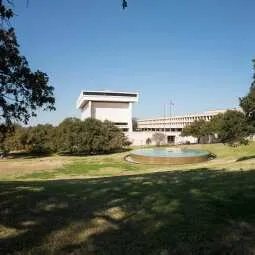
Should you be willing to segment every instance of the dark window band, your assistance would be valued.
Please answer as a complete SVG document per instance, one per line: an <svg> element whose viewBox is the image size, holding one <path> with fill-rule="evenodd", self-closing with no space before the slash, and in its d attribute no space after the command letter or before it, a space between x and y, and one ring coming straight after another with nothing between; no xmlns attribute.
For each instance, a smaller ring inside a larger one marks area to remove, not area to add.
<svg viewBox="0 0 255 255"><path fill-rule="evenodd" d="M122 122L114 122L115 125L128 125L128 123Z"/></svg>
<svg viewBox="0 0 255 255"><path fill-rule="evenodd" d="M120 96L127 97L125 96L132 97L137 97L137 94L125 93L121 93L105 92L88 92L84 91L83 94L84 95L96 95L111 96Z"/></svg>

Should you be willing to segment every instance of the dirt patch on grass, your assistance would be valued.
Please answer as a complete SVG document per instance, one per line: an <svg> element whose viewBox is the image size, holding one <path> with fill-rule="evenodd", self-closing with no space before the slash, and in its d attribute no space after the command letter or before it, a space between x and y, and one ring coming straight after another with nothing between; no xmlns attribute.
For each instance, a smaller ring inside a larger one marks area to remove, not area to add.
<svg viewBox="0 0 255 255"><path fill-rule="evenodd" d="M18 174L16 175L21 175L37 171L48 170L52 170L63 167L64 163L65 162L61 159L33 159L33 160L13 161L0 161L0 174L7 175L13 175Z"/></svg>

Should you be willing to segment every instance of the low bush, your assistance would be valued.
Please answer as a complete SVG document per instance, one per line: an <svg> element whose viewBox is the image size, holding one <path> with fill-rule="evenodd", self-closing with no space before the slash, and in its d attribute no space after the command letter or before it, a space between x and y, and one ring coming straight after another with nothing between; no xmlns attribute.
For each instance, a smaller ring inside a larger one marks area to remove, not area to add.
<svg viewBox="0 0 255 255"><path fill-rule="evenodd" d="M2 138L1 146L1 150L5 151L24 150L33 153L51 153L55 152L71 154L99 154L117 151L130 144L123 132L111 122L107 121L102 122L100 120L89 118L84 121L82 121L76 118L67 118L56 127L48 124L44 125L39 125L32 127L26 127L15 126L11 132L7 132Z"/></svg>

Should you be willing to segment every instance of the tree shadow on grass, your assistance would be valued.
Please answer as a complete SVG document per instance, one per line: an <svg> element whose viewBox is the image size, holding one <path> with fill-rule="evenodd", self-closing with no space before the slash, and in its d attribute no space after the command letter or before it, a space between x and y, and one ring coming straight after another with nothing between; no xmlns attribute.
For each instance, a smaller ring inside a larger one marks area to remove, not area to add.
<svg viewBox="0 0 255 255"><path fill-rule="evenodd" d="M122 149L111 151L106 153L104 152L100 152L96 154L80 153L67 153L63 152L57 153L46 152L42 153L30 152L23 152L25 151L19 152L14 152L8 153L8 155L2 159L34 159L41 158L50 157L55 154L55 155L64 156L74 156L79 157L92 156L109 155L113 155L119 153L129 152L130 151L134 149L130 148L122 148Z"/></svg>
<svg viewBox="0 0 255 255"><path fill-rule="evenodd" d="M236 162L245 161L245 160L254 159L255 157L255 155L250 155L252 156L247 156L241 157L236 160Z"/></svg>
<svg viewBox="0 0 255 255"><path fill-rule="evenodd" d="M82 157L87 156L94 156L107 155L111 155L121 153L128 152L134 149L130 148L123 148L121 149L115 150L107 152L98 152L93 154L87 153L83 152L85 153L78 153L72 152L74 153L66 152L59 152L58 155L63 156L78 156Z"/></svg>
<svg viewBox="0 0 255 255"><path fill-rule="evenodd" d="M7 159L31 159L42 158L49 157L53 155L53 153L39 153L23 152L11 152L10 154L9 152L6 158Z"/></svg>
<svg viewBox="0 0 255 255"><path fill-rule="evenodd" d="M221 170L209 170L205 168L189 171L175 171L132 176L113 177L85 180L66 180L23 182L1 182L0 189L0 201L1 215L0 219L1 231L0 253L5 254L19 252L19 254L159 254L164 251L170 254L255 254L255 170L247 171L228 172Z"/></svg>

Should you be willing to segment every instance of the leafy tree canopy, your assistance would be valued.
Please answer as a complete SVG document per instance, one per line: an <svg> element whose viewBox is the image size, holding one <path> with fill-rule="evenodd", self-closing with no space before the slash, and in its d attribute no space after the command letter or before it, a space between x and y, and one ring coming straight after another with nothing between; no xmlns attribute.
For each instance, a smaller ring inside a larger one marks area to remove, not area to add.
<svg viewBox="0 0 255 255"><path fill-rule="evenodd" d="M183 128L183 130L181 134L183 136L192 136L198 138L198 142L199 141L201 137L210 135L212 133L211 128L209 124L209 123L204 120L200 119L202 120L196 120L189 125Z"/></svg>
<svg viewBox="0 0 255 255"><path fill-rule="evenodd" d="M255 124L255 60L253 60L253 72L254 72L253 76L253 80L248 93L245 97L240 98L240 105L245 113L248 120L248 121L253 123L254 126Z"/></svg>
<svg viewBox="0 0 255 255"><path fill-rule="evenodd" d="M118 128L111 122L107 121L101 122L100 120L89 118L84 121L74 118L67 118L58 126L57 131L57 148L59 152L72 153L82 153L89 154L106 153L121 149L124 146L129 145L127 139L122 131Z"/></svg>
<svg viewBox="0 0 255 255"><path fill-rule="evenodd" d="M235 143L239 143L244 144L248 143L247 137L248 138L253 132L254 134L254 128L248 123L247 123L245 115L243 112L234 110L228 110L228 111L218 117L217 124L217 133L219 137L219 141L223 143L227 143L231 145Z"/></svg>
<svg viewBox="0 0 255 255"><path fill-rule="evenodd" d="M156 145L156 146L160 146L161 144L165 142L166 137L164 133L157 132L152 135L152 140L155 141Z"/></svg>
<svg viewBox="0 0 255 255"><path fill-rule="evenodd" d="M132 118L132 125L133 131L137 131L138 127L138 125L137 118Z"/></svg>
<svg viewBox="0 0 255 255"><path fill-rule="evenodd" d="M0 30L0 124L8 124L19 121L27 124L31 116L36 116L36 112L38 108L42 108L44 110L53 110L55 109L54 105L55 101L53 94L54 88L48 84L49 80L47 74L38 70L34 72L31 70L26 59L19 51L19 45L17 41L14 28L8 25L10 20L13 16L13 10L7 6L4 1L0 0L0 17L1 21Z"/></svg>
<svg viewBox="0 0 255 255"><path fill-rule="evenodd" d="M195 121L188 126L185 127L182 132L182 136L192 136L198 138L198 143L202 137L204 137L217 134L219 142L226 143L232 145L235 143L244 143L244 144L248 142L247 138L255 131L253 126L248 123L245 115L243 112L234 110L228 110L223 114L219 114L215 116L209 121L201 120Z"/></svg>
<svg viewBox="0 0 255 255"><path fill-rule="evenodd" d="M55 129L52 125L48 124L43 125L39 124L38 126L26 128L23 133L22 133L20 138L21 142L24 146L29 152L38 153L48 153L56 151L55 140Z"/></svg>
<svg viewBox="0 0 255 255"><path fill-rule="evenodd" d="M127 0L123 0L122 3L123 10L124 9L128 7Z"/></svg>
<svg viewBox="0 0 255 255"><path fill-rule="evenodd" d="M33 127L23 127L16 125L10 133L10 131L3 133L4 137L0 135L0 150L7 152L7 151L22 150L35 153L48 153L55 152L71 154L94 154L107 153L121 150L125 146L130 145L124 133L111 122L107 121L102 122L102 121L90 118L83 121L76 118L67 118L56 127L48 124L42 125L40 124Z"/></svg>

